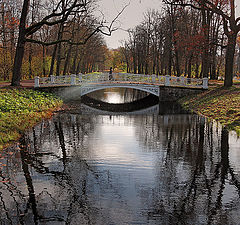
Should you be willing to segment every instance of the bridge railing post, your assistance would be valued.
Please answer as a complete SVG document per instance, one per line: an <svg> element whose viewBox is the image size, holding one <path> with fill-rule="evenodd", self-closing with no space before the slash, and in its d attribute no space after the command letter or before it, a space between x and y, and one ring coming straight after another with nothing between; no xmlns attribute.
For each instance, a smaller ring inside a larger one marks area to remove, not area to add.
<svg viewBox="0 0 240 225"><path fill-rule="evenodd" d="M156 75L154 73L152 76L152 83L156 83Z"/></svg>
<svg viewBox="0 0 240 225"><path fill-rule="evenodd" d="M82 73L78 74L78 83L82 83L82 74L80 74Z"/></svg>
<svg viewBox="0 0 240 225"><path fill-rule="evenodd" d="M76 76L77 75L73 74L71 76L71 85L76 85Z"/></svg>
<svg viewBox="0 0 240 225"><path fill-rule="evenodd" d="M180 79L180 81L181 85L185 86L185 77L181 76Z"/></svg>
<svg viewBox="0 0 240 225"><path fill-rule="evenodd" d="M170 86L170 77L171 76L167 75L165 77L165 86Z"/></svg>
<svg viewBox="0 0 240 225"><path fill-rule="evenodd" d="M202 79L203 81L202 86L203 84L203 89L208 89L208 78L204 78Z"/></svg>
<svg viewBox="0 0 240 225"><path fill-rule="evenodd" d="M54 84L55 82L55 76L54 75L50 75L50 80L51 84Z"/></svg>
<svg viewBox="0 0 240 225"><path fill-rule="evenodd" d="M34 82L34 87L37 88L35 87L40 87L40 79L37 75L37 77L35 77Z"/></svg>

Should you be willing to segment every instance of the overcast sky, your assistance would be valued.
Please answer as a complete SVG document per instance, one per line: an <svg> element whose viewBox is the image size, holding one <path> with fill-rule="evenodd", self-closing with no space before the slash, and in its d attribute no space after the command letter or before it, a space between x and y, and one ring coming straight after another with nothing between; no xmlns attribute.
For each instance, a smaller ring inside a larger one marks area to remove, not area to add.
<svg viewBox="0 0 240 225"><path fill-rule="evenodd" d="M99 6L99 10L103 12L107 20L110 21L114 18L123 7L130 2L130 5L125 9L123 13L120 17L119 19L121 28L117 31L114 32L111 37L105 37L107 44L109 48L116 48L120 46L121 45L121 41L128 38L128 34L125 30L132 28L139 24L143 20L143 16L145 12L149 9L158 9L160 10L162 6L161 0L99 0L98 4ZM238 7L235 12L240 16L240 0L235 0Z"/></svg>

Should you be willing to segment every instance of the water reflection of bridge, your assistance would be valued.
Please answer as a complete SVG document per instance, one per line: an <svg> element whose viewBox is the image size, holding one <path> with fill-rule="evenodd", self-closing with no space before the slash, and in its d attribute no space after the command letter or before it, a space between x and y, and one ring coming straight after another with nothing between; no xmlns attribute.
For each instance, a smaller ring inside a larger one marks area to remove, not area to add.
<svg viewBox="0 0 240 225"><path fill-rule="evenodd" d="M108 111L99 109L89 106L85 104L82 104L81 106L81 110L82 114L86 114L103 115L139 115L154 114L158 114L159 112L159 105L157 104L153 106L146 108L141 109L129 112L120 112Z"/></svg>
<svg viewBox="0 0 240 225"><path fill-rule="evenodd" d="M93 98L89 96L84 96L80 104L78 101L71 101L71 105L74 106L70 108L70 114L81 114L86 115L90 114L95 115L165 115L188 114L188 112L181 107L181 105L174 103L174 105L171 101L165 102L158 102L158 100L155 96L151 95L146 95L148 96L130 102L122 103L110 103L97 99Z"/></svg>

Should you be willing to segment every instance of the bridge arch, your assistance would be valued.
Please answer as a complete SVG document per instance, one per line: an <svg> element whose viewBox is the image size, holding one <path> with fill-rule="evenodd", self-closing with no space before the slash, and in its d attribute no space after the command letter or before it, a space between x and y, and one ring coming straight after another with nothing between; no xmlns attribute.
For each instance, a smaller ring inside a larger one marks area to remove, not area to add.
<svg viewBox="0 0 240 225"><path fill-rule="evenodd" d="M150 85L146 85L140 84L142 85L134 84L106 84L104 85L90 85L81 87L81 96L83 96L93 92L96 91L109 88L116 88L114 87L121 88L130 88L140 90L146 92L147 92L156 96L159 97L159 86Z"/></svg>

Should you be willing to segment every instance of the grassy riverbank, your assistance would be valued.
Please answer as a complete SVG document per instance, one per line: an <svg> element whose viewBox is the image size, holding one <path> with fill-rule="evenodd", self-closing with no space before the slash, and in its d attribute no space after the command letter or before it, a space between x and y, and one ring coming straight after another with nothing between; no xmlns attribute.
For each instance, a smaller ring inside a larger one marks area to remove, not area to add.
<svg viewBox="0 0 240 225"><path fill-rule="evenodd" d="M228 129L236 131L239 136L240 134L240 87L235 86L227 89L225 88L213 88L203 93L196 95L192 96L188 96L184 98L179 101L182 106L186 109L196 113L202 115L220 122L221 124L225 125Z"/></svg>
<svg viewBox="0 0 240 225"><path fill-rule="evenodd" d="M50 118L55 110L62 105L62 101L49 94L43 93L28 89L0 89L0 149L6 147L15 141L20 138L24 131L32 127L39 122L44 118Z"/></svg>

